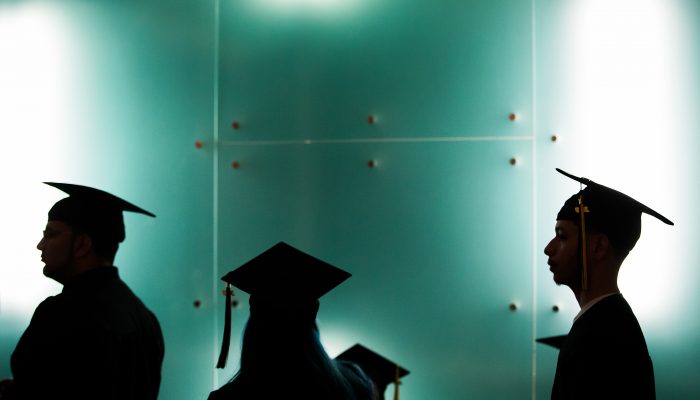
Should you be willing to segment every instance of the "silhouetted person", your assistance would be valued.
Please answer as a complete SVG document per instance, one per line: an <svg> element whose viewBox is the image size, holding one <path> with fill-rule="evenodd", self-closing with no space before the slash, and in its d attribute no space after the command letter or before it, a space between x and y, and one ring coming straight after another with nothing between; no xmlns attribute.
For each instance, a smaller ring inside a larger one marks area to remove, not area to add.
<svg viewBox="0 0 700 400"><path fill-rule="evenodd" d="M21 337L11 357L12 384L4 399L156 399L159 391L164 348L162 333L157 319L144 305L121 279L113 262L119 244L125 237L122 210L155 216L148 212L108 193L84 186L56 183L46 183L70 194L51 207L43 237L37 246L45 266L43 270L44 275L64 285L62 292L43 301L36 309L29 325Z"/></svg>
<svg viewBox="0 0 700 400"><path fill-rule="evenodd" d="M641 328L631 308L620 292L617 282L618 272L622 263L639 238L641 231L641 213L647 213L672 226L671 221L635 200L617 191L558 170L563 174L587 186L567 200L557 215L554 237L544 249L555 282L570 287L581 308L567 337L556 345L561 346L551 395L552 399L655 399L655 388L653 366Z"/></svg>
<svg viewBox="0 0 700 400"><path fill-rule="evenodd" d="M250 294L250 315L243 334L240 367L231 381L209 395L210 400L229 399L241 400L264 399L346 400L363 399L372 399L371 383L355 365L337 363L328 356L319 339L319 332L315 321L319 305L319 298L348 278L350 274L281 242L222 278L226 282ZM222 352L218 367L223 368L228 347L225 331ZM230 331L230 314L227 314L226 329Z"/></svg>
<svg viewBox="0 0 700 400"><path fill-rule="evenodd" d="M372 381L375 393L375 397L379 400L384 400L386 390L389 384L394 384L394 400L399 400L399 386L401 383L401 378L409 374L409 371L371 350L360 344L356 344L338 355L335 359L341 362L349 362L359 366L362 370Z"/></svg>

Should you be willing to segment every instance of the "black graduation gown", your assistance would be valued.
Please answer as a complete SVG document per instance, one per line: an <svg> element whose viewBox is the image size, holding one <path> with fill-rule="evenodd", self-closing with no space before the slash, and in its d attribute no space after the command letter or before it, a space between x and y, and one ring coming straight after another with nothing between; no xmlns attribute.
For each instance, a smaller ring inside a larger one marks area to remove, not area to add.
<svg viewBox="0 0 700 400"><path fill-rule="evenodd" d="M208 400L249 400L282 399L327 400L341 400L341 398L360 400L375 400L372 383L356 365L348 362L339 363L334 361L340 374L337 378L343 380L347 391L343 396L338 391L343 389L335 388L328 382L309 379L310 373L305 374L298 371L284 371L280 370L278 375L273 374L262 382L252 383L238 377L209 394Z"/></svg>
<svg viewBox="0 0 700 400"><path fill-rule="evenodd" d="M284 399L325 400L341 400L335 395L322 383L315 384L303 383L301 379L295 379L288 375L283 377L278 377L272 376L263 382L251 382L240 379L235 379L209 394L208 400L251 400Z"/></svg>
<svg viewBox="0 0 700 400"><path fill-rule="evenodd" d="M81 274L64 286L62 293L48 298L37 307L28 327L21 337L11 357L11 367L14 379L13 398L26 399L156 399L159 390L164 349L163 336L157 319L134 294L120 278L116 267L103 267Z"/></svg>
<svg viewBox="0 0 700 400"><path fill-rule="evenodd" d="M655 391L653 367L641 328L629 305L620 293L603 299L594 305L576 320L560 350L551 398L557 399L655 399Z"/></svg>

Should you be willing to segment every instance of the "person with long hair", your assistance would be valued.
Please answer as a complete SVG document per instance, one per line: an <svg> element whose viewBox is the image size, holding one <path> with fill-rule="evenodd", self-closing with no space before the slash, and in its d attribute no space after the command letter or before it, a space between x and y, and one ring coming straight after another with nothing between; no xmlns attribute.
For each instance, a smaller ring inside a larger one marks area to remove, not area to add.
<svg viewBox="0 0 700 400"><path fill-rule="evenodd" d="M222 278L226 282L250 294L250 314L243 335L239 370L230 381L209 395L209 400L230 399L257 399L296 398L314 400L358 400L373 399L372 383L356 365L331 360L321 343L316 318L320 303L319 298L349 277L349 273L306 254L284 243L278 244ZM225 337L222 355L228 351Z"/></svg>

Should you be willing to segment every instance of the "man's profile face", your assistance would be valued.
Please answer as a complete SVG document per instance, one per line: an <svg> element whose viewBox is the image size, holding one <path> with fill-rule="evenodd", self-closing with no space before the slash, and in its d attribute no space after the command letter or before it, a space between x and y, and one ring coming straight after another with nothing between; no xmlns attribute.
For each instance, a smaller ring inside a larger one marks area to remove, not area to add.
<svg viewBox="0 0 700 400"><path fill-rule="evenodd" d="M579 270L578 253L579 239L578 226L571 221L563 220L558 220L555 226L555 235L545 247L544 252L548 257L548 264L553 275L553 280L558 284L562 284L572 288L580 286L580 275Z"/></svg>
<svg viewBox="0 0 700 400"><path fill-rule="evenodd" d="M42 271L44 275L57 281L63 283L66 277L72 275L70 270L73 252L73 245L75 236L72 228L68 224L58 221L52 221L48 221L41 240L37 245L37 249L41 251L41 258L45 265Z"/></svg>

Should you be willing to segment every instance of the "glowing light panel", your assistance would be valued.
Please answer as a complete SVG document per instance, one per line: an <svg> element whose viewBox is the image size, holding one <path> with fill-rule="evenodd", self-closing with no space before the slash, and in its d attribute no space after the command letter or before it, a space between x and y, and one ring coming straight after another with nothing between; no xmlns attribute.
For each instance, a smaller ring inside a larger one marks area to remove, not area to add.
<svg viewBox="0 0 700 400"><path fill-rule="evenodd" d="M3 318L17 318L28 320L34 308L47 294L56 292L59 286L42 276L39 252L35 247L46 222L46 213L51 204L62 196L47 189L40 183L62 173L68 166L61 139L61 133L70 129L72 112L70 98L72 55L61 18L49 8L35 5L18 4L0 5L0 54L4 55L0 67L0 130L4 142L0 149L0 167L2 171L3 205L0 209L0 218L3 222L3 228L0 232L0 252L5 260L0 265L0 305ZM17 323L23 326L27 321Z"/></svg>
<svg viewBox="0 0 700 400"><path fill-rule="evenodd" d="M682 67L685 60L681 50L683 42L678 12L672 2L652 0L588 0L578 2L571 10L568 36L572 37L567 69L573 78L569 87L572 112L571 123L575 130L570 136L576 161L585 177L605 177L605 184L627 193L672 219L678 216L678 205L673 194L682 192L682 167L678 164L676 155L682 151L678 137L682 129L684 90ZM642 239L625 262L620 275L621 289L634 304L641 319L668 318L662 310L674 309L672 291L680 285L678 274L658 274L659 265L674 264L673 242L679 233L645 215Z"/></svg>

